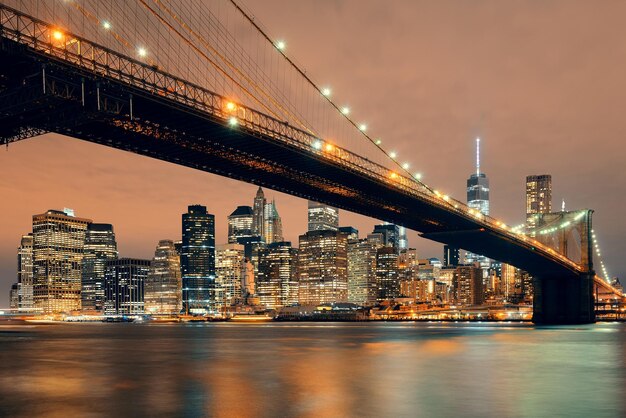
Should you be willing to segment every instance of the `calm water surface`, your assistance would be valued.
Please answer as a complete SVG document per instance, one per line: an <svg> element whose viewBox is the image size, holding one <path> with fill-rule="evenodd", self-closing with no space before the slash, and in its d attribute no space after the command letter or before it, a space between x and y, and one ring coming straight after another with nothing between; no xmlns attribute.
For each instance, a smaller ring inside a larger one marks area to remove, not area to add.
<svg viewBox="0 0 626 418"><path fill-rule="evenodd" d="M602 323L588 326L539 328L521 324L431 323L301 323L237 324L221 323L196 325L112 324L79 324L26 326L0 329L0 415L14 417L158 417L162 416L189 417L212 416L221 417L532 417L626 417L626 324Z"/></svg>

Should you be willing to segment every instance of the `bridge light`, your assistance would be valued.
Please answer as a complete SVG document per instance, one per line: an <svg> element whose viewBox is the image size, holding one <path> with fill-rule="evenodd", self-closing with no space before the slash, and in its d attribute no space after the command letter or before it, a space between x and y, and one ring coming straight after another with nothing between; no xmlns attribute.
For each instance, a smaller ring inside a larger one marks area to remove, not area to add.
<svg viewBox="0 0 626 418"><path fill-rule="evenodd" d="M104 29L108 30L111 29L111 24L107 21L103 21L102 25Z"/></svg>
<svg viewBox="0 0 626 418"><path fill-rule="evenodd" d="M314 141L312 146L313 146L314 149L320 150L322 147L322 142L318 140L317 140L315 141Z"/></svg>
<svg viewBox="0 0 626 418"><path fill-rule="evenodd" d="M330 152L334 150L334 146L331 144L329 143L325 145L325 150L328 152Z"/></svg>
<svg viewBox="0 0 626 418"><path fill-rule="evenodd" d="M141 47L137 50L139 56L141 57L145 57L147 54L147 50L145 48Z"/></svg>
<svg viewBox="0 0 626 418"><path fill-rule="evenodd" d="M283 51L285 49L286 45L286 43L284 41L280 40L276 42L275 45L278 50Z"/></svg>
<svg viewBox="0 0 626 418"><path fill-rule="evenodd" d="M322 95L326 97L329 97L331 94L331 89L327 87L321 90Z"/></svg>
<svg viewBox="0 0 626 418"><path fill-rule="evenodd" d="M380 145L382 143L381 139L376 139L375 143L376 145Z"/></svg>
<svg viewBox="0 0 626 418"><path fill-rule="evenodd" d="M345 115L348 115L350 113L350 109L347 107L342 107L341 109L341 113Z"/></svg>
<svg viewBox="0 0 626 418"><path fill-rule="evenodd" d="M52 36L55 40L59 41L63 40L64 36L63 32L59 31L60 30L55 30L54 32L53 30Z"/></svg>
<svg viewBox="0 0 626 418"><path fill-rule="evenodd" d="M414 176L417 180L420 180L422 178L422 174L420 173L415 173Z"/></svg>
<svg viewBox="0 0 626 418"><path fill-rule="evenodd" d="M234 127L238 125L238 121L236 117L233 116L229 118L228 122L231 127Z"/></svg>
<svg viewBox="0 0 626 418"><path fill-rule="evenodd" d="M367 125L365 124L360 124L359 126L359 130L363 131L364 133L367 129Z"/></svg>
<svg viewBox="0 0 626 418"><path fill-rule="evenodd" d="M235 103L228 101L225 106L227 111L231 112L235 111L237 107Z"/></svg>
<svg viewBox="0 0 626 418"><path fill-rule="evenodd" d="M396 179L398 177L397 173L393 172L392 173L391 171L390 176L392 179Z"/></svg>
<svg viewBox="0 0 626 418"><path fill-rule="evenodd" d="M396 152L393 152L393 151L389 153L389 157L393 159L395 159L397 156Z"/></svg>
<svg viewBox="0 0 626 418"><path fill-rule="evenodd" d="M404 170L408 170L410 166L410 164L405 162L402 166L402 167Z"/></svg>

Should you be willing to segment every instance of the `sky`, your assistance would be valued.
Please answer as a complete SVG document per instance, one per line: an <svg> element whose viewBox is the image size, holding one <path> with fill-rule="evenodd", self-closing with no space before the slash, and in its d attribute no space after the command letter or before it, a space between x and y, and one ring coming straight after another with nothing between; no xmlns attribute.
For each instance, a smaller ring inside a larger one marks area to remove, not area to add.
<svg viewBox="0 0 626 418"><path fill-rule="evenodd" d="M553 209L559 209L563 198L567 209L594 208L594 226L610 276L625 277L626 265L622 244L626 231L622 208L626 205L626 173L624 169L626 128L626 24L626 2L614 1L416 1L244 0L245 5L274 37L286 40L288 52L314 79L332 86L333 93L349 100L352 109L367 120L368 126L423 173L426 183L465 201L465 180L474 170L474 139L481 136L482 170L491 180L491 213L512 225L525 220L525 176L531 174L553 174ZM73 208L78 216L114 225L121 256L151 258L159 239L180 239L180 217L189 204L204 204L216 216L218 244L227 242L226 216L238 205L251 205L257 187L251 185L145 157L57 135L51 134L15 143L0 152L0 307L7 306L10 284L16 280L16 251L21 235L31 231L32 215L51 209ZM266 197L275 198L287 240L297 243L299 235L306 231L306 201L266 189ZM409 241L423 257L441 257L441 246L424 240L409 231ZM365 236L378 221L341 211L341 224L355 226Z"/></svg>

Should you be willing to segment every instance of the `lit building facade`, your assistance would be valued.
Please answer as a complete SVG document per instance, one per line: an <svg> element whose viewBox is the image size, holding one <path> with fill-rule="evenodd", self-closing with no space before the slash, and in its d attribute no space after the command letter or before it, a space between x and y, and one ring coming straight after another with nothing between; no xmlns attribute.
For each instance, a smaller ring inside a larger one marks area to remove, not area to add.
<svg viewBox="0 0 626 418"><path fill-rule="evenodd" d="M480 167L480 139L476 138L476 172L471 174L466 183L467 189L467 205L471 208L485 215L489 215L490 211L490 193L489 180L485 173L482 173ZM472 264L475 262L479 262L482 268L486 270L490 265L490 260L483 256L467 252L465 259L466 264Z"/></svg>
<svg viewBox="0 0 626 418"><path fill-rule="evenodd" d="M339 227L339 211L337 208L320 203L309 200L308 203L308 231L328 230L337 231Z"/></svg>
<svg viewBox="0 0 626 418"><path fill-rule="evenodd" d="M265 237L264 228L264 216L265 206L267 202L263 191L261 187L259 187L255 196L253 203L253 235L256 236Z"/></svg>
<svg viewBox="0 0 626 418"><path fill-rule="evenodd" d="M32 312L34 308L33 301L33 233L22 236L20 244L17 251L18 277L18 310L25 313Z"/></svg>
<svg viewBox="0 0 626 418"><path fill-rule="evenodd" d="M182 215L182 241L180 258L182 278L182 293L183 309L185 313L196 314L213 313L217 311L215 268L215 222L214 215L208 213L206 206L196 205L188 206L188 212Z"/></svg>
<svg viewBox="0 0 626 418"><path fill-rule="evenodd" d="M377 249L376 256L376 278L378 289L378 301L390 300L400 297L399 267L398 260L399 255L396 247L385 246Z"/></svg>
<svg viewBox="0 0 626 418"><path fill-rule="evenodd" d="M275 201L271 202L266 204L264 208L263 222L264 240L266 244L270 244L274 242L283 242L282 222L277 210L276 206Z"/></svg>
<svg viewBox="0 0 626 418"><path fill-rule="evenodd" d="M107 261L118 259L117 245L112 224L90 223L86 231L85 240L82 273L81 297L82 311L102 312L104 308L105 295L104 294L104 289L106 266Z"/></svg>
<svg viewBox="0 0 626 418"><path fill-rule="evenodd" d="M160 240L155 250L154 256L152 260L149 273L145 281L144 292L144 300L145 312L151 314L172 315L180 313L182 306L182 283L180 261L180 257L178 252L175 247L175 243L171 240Z"/></svg>
<svg viewBox="0 0 626 418"><path fill-rule="evenodd" d="M19 310L19 284L16 282L11 285L9 295L9 308L14 312Z"/></svg>
<svg viewBox="0 0 626 418"><path fill-rule="evenodd" d="M383 245L389 247L393 247L399 250L399 246L401 238L400 233L400 228L396 225L388 223L383 223L385 224L375 225L373 232L373 234L380 234L382 238Z"/></svg>
<svg viewBox="0 0 626 418"><path fill-rule="evenodd" d="M254 214L251 206L238 206L228 217L228 244L240 244L244 241L254 236L253 229Z"/></svg>
<svg viewBox="0 0 626 418"><path fill-rule="evenodd" d="M453 267L459 265L460 256L460 252L459 248L456 248L448 245L444 245L444 249L443 266L446 267Z"/></svg>
<svg viewBox="0 0 626 418"><path fill-rule="evenodd" d="M298 300L299 290L297 274L297 249L293 248L290 242L275 242L260 250L258 262L258 273L256 283L256 291L261 304L268 309L276 309L297 304Z"/></svg>
<svg viewBox="0 0 626 418"><path fill-rule="evenodd" d="M246 265L244 251L244 246L239 244L226 244L216 246L216 274L218 301L219 307L227 307L239 303L243 300L246 270Z"/></svg>
<svg viewBox="0 0 626 418"><path fill-rule="evenodd" d="M308 305L337 302L347 302L348 297L347 286L347 235L338 231L324 230L310 231L299 237L298 267L299 287L299 304Z"/></svg>
<svg viewBox="0 0 626 418"><path fill-rule="evenodd" d="M552 179L551 175L546 174L544 175L531 175L526 177L526 209L527 223L530 227L534 227L536 223L536 218L532 215L550 213L552 212Z"/></svg>
<svg viewBox="0 0 626 418"><path fill-rule="evenodd" d="M104 313L107 315L130 315L143 314L145 310L144 300L145 282L149 274L151 261L147 260L126 258L120 258L120 259L108 261L106 265L105 282L105 296Z"/></svg>
<svg viewBox="0 0 626 418"><path fill-rule="evenodd" d="M474 306L483 304L484 300L483 270L475 265L461 265L456 267L455 284L455 288L456 304L463 306Z"/></svg>
<svg viewBox="0 0 626 418"><path fill-rule="evenodd" d="M81 309L81 288L83 253L87 228L92 220L75 217L70 208L63 211L49 210L45 213L33 216L33 302L34 310L46 314L63 313Z"/></svg>
<svg viewBox="0 0 626 418"><path fill-rule="evenodd" d="M347 246L347 266L348 288L348 302L364 306L373 305L377 302L378 288L376 278L376 255L377 249L381 247L380 241L363 239L361 240L349 240Z"/></svg>

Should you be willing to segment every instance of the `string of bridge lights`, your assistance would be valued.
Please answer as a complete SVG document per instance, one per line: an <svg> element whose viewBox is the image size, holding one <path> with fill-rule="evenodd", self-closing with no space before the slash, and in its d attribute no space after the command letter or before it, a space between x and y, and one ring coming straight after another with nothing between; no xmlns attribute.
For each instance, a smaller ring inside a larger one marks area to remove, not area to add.
<svg viewBox="0 0 626 418"><path fill-rule="evenodd" d="M600 263L600 267L604 276L605 280L610 284L611 280L606 267L602 258L600 249L595 232L593 229L591 231L593 244L594 246L595 252L597 256Z"/></svg>

